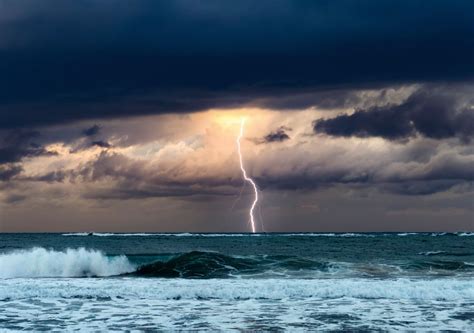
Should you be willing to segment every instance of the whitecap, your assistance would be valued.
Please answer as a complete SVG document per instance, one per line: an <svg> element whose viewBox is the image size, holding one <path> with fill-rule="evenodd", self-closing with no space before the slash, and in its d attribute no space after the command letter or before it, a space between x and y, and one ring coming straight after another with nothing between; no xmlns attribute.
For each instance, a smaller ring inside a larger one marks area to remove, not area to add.
<svg viewBox="0 0 474 333"><path fill-rule="evenodd" d="M62 251L49 250L42 248L31 248L33 249L15 251L7 253L0 254L0 278L39 277L74 277L97 276L111 276L131 272L135 269L125 256L120 256L108 257L100 251L92 250L88 250L83 248L75 249L69 249Z"/></svg>

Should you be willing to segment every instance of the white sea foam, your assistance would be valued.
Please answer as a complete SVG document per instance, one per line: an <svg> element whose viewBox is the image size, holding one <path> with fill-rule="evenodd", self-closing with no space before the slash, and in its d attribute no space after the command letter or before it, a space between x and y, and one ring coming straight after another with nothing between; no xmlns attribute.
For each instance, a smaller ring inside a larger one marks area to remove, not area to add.
<svg viewBox="0 0 474 333"><path fill-rule="evenodd" d="M133 271L134 268L125 256L109 257L105 256L101 251L89 250L83 248L60 251L49 250L42 248L33 248L28 250L23 250L0 254L0 278L37 277L73 277L96 276L108 276L120 274Z"/></svg>
<svg viewBox="0 0 474 333"><path fill-rule="evenodd" d="M213 237L228 236L257 236L261 234L213 234L191 233L95 233L97 232L91 233L85 233L82 232L78 233L65 233L61 236L86 236L109 237L138 237L161 236L174 236L178 237L195 236Z"/></svg>
<svg viewBox="0 0 474 333"><path fill-rule="evenodd" d="M87 236L90 234L85 232L84 232L81 232L77 233L65 233L61 235L63 236Z"/></svg>
<svg viewBox="0 0 474 333"><path fill-rule="evenodd" d="M254 233L256 234L248 233L87 233L82 232L78 233L65 233L61 236L77 236L75 237L84 236L111 237L138 237L161 236L188 237L257 237L274 236L293 237L297 236L306 237L310 236L313 237L368 237L385 236L390 234L379 234L381 235L358 233L280 233Z"/></svg>
<svg viewBox="0 0 474 333"><path fill-rule="evenodd" d="M162 236L185 237L259 237L272 236L295 237L375 237L398 236L402 236L400 237L422 235L429 236L443 236L449 234L445 232L424 233L410 232L406 232L394 234L395 233L254 233L256 234L248 233L99 233L93 233L80 232L76 233L63 233L62 236L86 236L109 237L143 237ZM474 232L460 232L452 234L459 236L474 236Z"/></svg>
<svg viewBox="0 0 474 333"><path fill-rule="evenodd" d="M421 255L430 256L442 254L446 254L446 252L444 251L428 251L426 252L421 252L417 254Z"/></svg>
<svg viewBox="0 0 474 333"><path fill-rule="evenodd" d="M176 234L156 233L87 233L81 232L79 233L65 233L61 235L64 236L87 236L108 237L117 237L142 236L150 236L171 235L186 235L184 234Z"/></svg>
<svg viewBox="0 0 474 333"><path fill-rule="evenodd" d="M421 280L405 279L377 280L357 278L327 279L220 279L199 280L179 279L114 278L98 278L94 279L4 279L0 285L0 299L49 298L106 297L114 298L167 300L172 299L217 299L226 300L249 299L270 299L274 300L307 298L330 299L345 297L365 299L422 300L460 300L474 301L474 281L470 279L443 279Z"/></svg>
<svg viewBox="0 0 474 333"><path fill-rule="evenodd" d="M471 280L451 279L419 280L400 279L394 280L350 279L291 280L270 279L234 280L229 279L195 280L172 279L116 278L77 279L19 279L4 279L0 285L0 312L4 318L0 328L38 331L47 329L89 331L153 330L172 331L193 330L200 331L259 331L280 330L299 331L330 330L347 331L370 330L404 331L408 330L425 331L449 330L472 331L472 324L463 318L473 312L474 284Z"/></svg>

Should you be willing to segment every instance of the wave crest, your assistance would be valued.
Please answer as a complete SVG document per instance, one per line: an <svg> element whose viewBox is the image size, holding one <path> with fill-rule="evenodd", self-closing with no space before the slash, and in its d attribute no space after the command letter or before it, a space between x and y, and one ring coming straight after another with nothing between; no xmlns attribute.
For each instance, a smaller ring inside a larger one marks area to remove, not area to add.
<svg viewBox="0 0 474 333"><path fill-rule="evenodd" d="M108 257L100 251L92 250L88 250L83 248L75 249L69 249L62 251L49 250L42 248L33 248L28 250L16 251L0 255L0 278L41 277L81 277L104 276L112 276L134 271L134 267L125 256Z"/></svg>

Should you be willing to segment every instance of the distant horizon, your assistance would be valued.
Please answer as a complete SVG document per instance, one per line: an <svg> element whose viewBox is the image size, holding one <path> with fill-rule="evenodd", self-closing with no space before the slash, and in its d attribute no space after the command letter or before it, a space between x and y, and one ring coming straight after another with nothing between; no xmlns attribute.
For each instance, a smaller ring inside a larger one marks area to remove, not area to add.
<svg viewBox="0 0 474 333"><path fill-rule="evenodd" d="M44 231L8 232L0 232L6 234L57 234L68 235L83 234L88 235L92 233L91 237L98 234L151 234L159 234L163 235L170 234L191 234L189 235L211 234L220 235L218 234L253 235L278 234L349 234L423 234L464 234L462 233L469 234L474 233L474 230L443 231L411 231L402 230L398 231L295 231L273 232L272 231L266 232L229 232L176 232L154 231L125 231L121 232L109 231L50 231L52 232Z"/></svg>

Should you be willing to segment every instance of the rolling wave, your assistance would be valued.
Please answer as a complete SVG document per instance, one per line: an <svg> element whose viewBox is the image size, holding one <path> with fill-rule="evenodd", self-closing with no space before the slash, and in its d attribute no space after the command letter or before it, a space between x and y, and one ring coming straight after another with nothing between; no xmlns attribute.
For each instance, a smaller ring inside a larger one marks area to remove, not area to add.
<svg viewBox="0 0 474 333"><path fill-rule="evenodd" d="M140 266L137 270L129 274L144 277L165 277L169 278L173 277L186 278L223 278L235 276L256 275L262 274L285 275L298 273L304 271L308 273L323 272L328 272L333 268L337 270L337 265L325 262L321 262L305 258L285 256L235 257L213 252L192 251L191 252L178 255L166 261L158 261L148 264Z"/></svg>
<svg viewBox="0 0 474 333"><path fill-rule="evenodd" d="M474 271L474 263L455 260L427 258L423 260L409 260L396 264L392 264L372 262L327 262L303 257L280 255L240 256L230 256L215 252L194 251L185 253L177 254L139 265L134 256L108 256L99 251L81 248L62 251L49 250L42 248L33 248L28 250L15 251L0 255L0 278L78 277L131 277L164 278L207 279L243 277L248 278L292 278L353 277L391 277L428 275L455 275L461 273L471 276Z"/></svg>

